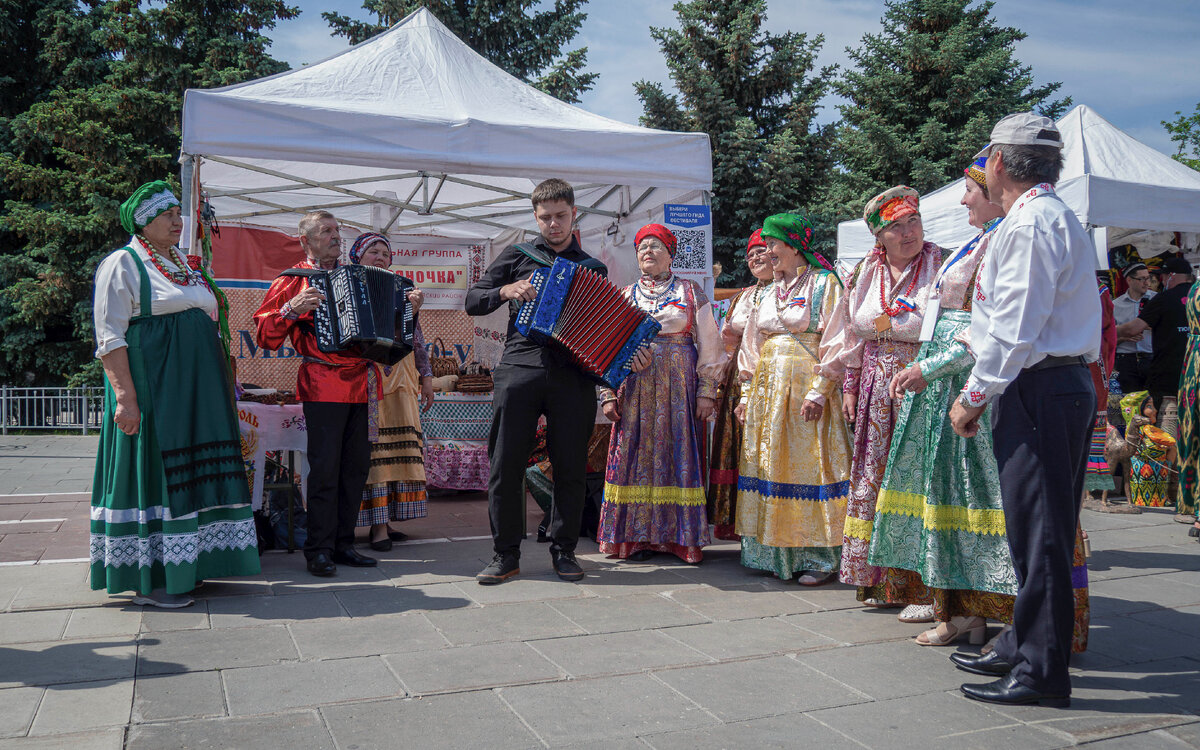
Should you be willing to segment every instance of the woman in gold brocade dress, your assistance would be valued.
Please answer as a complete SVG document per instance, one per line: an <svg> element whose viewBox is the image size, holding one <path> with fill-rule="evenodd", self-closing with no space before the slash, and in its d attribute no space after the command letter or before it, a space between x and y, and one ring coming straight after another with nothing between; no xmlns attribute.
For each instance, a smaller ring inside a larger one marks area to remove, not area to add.
<svg viewBox="0 0 1200 750"><path fill-rule="evenodd" d="M841 301L842 285L825 260L809 249L813 231L811 224L801 216L778 214L766 219L763 230L776 282L749 316L737 361L744 389L736 413L745 420L742 460L739 469L736 531L741 537L743 566L768 571L786 581L798 573L801 585L820 585L834 580L839 567L850 472L850 439L834 383L818 374L825 324Z"/></svg>

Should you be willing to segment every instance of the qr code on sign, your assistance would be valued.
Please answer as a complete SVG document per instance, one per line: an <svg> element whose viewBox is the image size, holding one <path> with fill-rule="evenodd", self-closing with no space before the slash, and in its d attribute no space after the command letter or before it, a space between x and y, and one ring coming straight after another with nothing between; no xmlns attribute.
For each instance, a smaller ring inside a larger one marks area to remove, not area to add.
<svg viewBox="0 0 1200 750"><path fill-rule="evenodd" d="M672 264L673 268L683 270L707 270L705 238L707 233L704 229L683 229L675 228L671 230L678 240L677 252Z"/></svg>

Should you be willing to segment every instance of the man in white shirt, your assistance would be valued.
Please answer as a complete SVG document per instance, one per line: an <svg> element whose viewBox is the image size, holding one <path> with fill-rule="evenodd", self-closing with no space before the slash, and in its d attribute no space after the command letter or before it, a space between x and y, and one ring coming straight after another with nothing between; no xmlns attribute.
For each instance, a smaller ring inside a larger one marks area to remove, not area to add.
<svg viewBox="0 0 1200 750"><path fill-rule="evenodd" d="M1053 191L1062 166L1062 138L1051 119L1021 112L1006 117L992 130L991 145L976 157L988 155L985 170L990 193L1007 213L991 240L988 257L978 269L969 340L976 361L962 395L951 407L950 420L959 436L973 437L986 407L990 404L994 446L998 464L1007 535L1018 582L1012 627L999 638L989 654L979 657L956 653L950 657L963 670L1001 678L985 685L962 685L962 692L972 699L1001 704L1070 705L1070 680L1068 670L1073 628L1073 549L1091 432L1096 411L1096 397L1086 363L1099 358L1101 315L1093 244L1076 217Z"/></svg>
<svg viewBox="0 0 1200 750"><path fill-rule="evenodd" d="M1132 393L1146 388L1147 373L1152 357L1152 339L1149 331L1136 335L1121 336L1119 330L1115 364L1117 378L1123 393ZM1113 300L1115 324L1119 326L1137 319L1143 304L1155 295L1149 290L1150 272L1145 263L1135 262L1129 264L1122 272L1128 286L1127 292Z"/></svg>

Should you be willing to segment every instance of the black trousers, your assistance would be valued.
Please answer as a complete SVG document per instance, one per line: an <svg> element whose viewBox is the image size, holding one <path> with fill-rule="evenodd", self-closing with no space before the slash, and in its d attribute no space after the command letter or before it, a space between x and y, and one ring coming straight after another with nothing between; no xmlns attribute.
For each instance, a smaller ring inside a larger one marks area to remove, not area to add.
<svg viewBox="0 0 1200 750"><path fill-rule="evenodd" d="M370 466L370 449L367 432L367 407L366 403L303 402L307 431L307 457L309 464L307 510L308 527L304 551L306 558L312 560L317 554L353 549L354 531Z"/></svg>
<svg viewBox="0 0 1200 750"><path fill-rule="evenodd" d="M568 366L526 367L501 364L494 372L493 418L489 441L489 513L495 552L519 556L526 508L524 478L527 463L533 447L539 417L545 414L547 425L547 450L554 472L554 490L550 516L551 551L573 551L577 545L586 490L587 443L593 429L596 405L594 385L575 368Z"/></svg>
<svg viewBox="0 0 1200 750"><path fill-rule="evenodd" d="M1012 675L1025 686L1050 694L1070 694L1069 663L1073 629L1073 552L1090 438L1096 411L1096 398L1088 368L1079 364L1022 372L994 404L992 414L994 450L998 463L1007 534L1018 583L1012 627L995 644L996 653L1013 666Z"/></svg>
<svg viewBox="0 0 1200 750"><path fill-rule="evenodd" d="M1115 358L1115 368L1117 372L1117 379L1123 393L1127 394L1146 389L1147 372L1151 359L1151 354L1125 353L1116 353Z"/></svg>

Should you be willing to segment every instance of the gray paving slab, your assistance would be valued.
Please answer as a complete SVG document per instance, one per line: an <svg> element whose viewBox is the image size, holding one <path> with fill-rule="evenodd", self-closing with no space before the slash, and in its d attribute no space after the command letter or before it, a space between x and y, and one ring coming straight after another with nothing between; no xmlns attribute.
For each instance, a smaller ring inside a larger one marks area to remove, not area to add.
<svg viewBox="0 0 1200 750"><path fill-rule="evenodd" d="M655 674L659 679L724 721L735 721L865 702L870 698L785 655L766 658L660 671Z"/></svg>
<svg viewBox="0 0 1200 750"><path fill-rule="evenodd" d="M1107 580L1100 580L1089 584L1089 596L1094 616L1101 617L1112 614L1125 614L1150 610L1163 607L1181 607L1200 604L1200 587L1186 585L1171 579L1165 574Z"/></svg>
<svg viewBox="0 0 1200 750"><path fill-rule="evenodd" d="M175 674L140 676L135 680L132 716L133 723L226 716L226 703L220 673L216 671L206 671Z"/></svg>
<svg viewBox="0 0 1200 750"><path fill-rule="evenodd" d="M1188 744L1194 748L1200 748L1200 721L1170 728L1162 731L1163 734L1169 735L1173 738Z"/></svg>
<svg viewBox="0 0 1200 750"><path fill-rule="evenodd" d="M428 651L386 655L384 660L398 676L410 694L428 694L527 684L565 679L566 675L530 645L522 643L496 643L476 646L459 647L434 652Z"/></svg>
<svg viewBox="0 0 1200 750"><path fill-rule="evenodd" d="M972 676L957 669L949 659L954 648L922 647L914 643L899 645L892 643L868 644L802 654L794 658L826 675L836 675L838 680L877 700L885 700L917 694L955 690L964 682L976 681ZM886 671L877 667L882 663L888 664Z"/></svg>
<svg viewBox="0 0 1200 750"><path fill-rule="evenodd" d="M280 561L272 564L273 579L270 584L273 594L294 594L312 591L339 591L377 587L392 588L394 584L376 567L368 567L360 568L342 565L337 566L337 571L334 577L316 577L307 572L303 555L298 553L289 555L282 552L272 555Z"/></svg>
<svg viewBox="0 0 1200 750"><path fill-rule="evenodd" d="M1173 729L1146 732L1141 734L1125 736L1089 743L1086 747L1090 750L1183 750L1190 748L1200 747L1200 743L1194 742L1188 743L1173 735Z"/></svg>
<svg viewBox="0 0 1200 750"><path fill-rule="evenodd" d="M1186 571L1193 572L1200 570L1200 545L1196 545L1198 553L1191 553L1187 548L1170 546L1149 547L1131 551L1118 550L1095 553L1088 560L1088 576L1101 580Z"/></svg>
<svg viewBox="0 0 1200 750"><path fill-rule="evenodd" d="M644 593L613 597L598 597L550 601L550 606L591 633L601 633L662 628L708 622L708 618L663 596L650 593Z"/></svg>
<svg viewBox="0 0 1200 750"><path fill-rule="evenodd" d="M299 658L290 634L283 625L248 628L235 628L201 631L175 631L140 635L138 651L138 675L161 674L266 665Z"/></svg>
<svg viewBox="0 0 1200 750"><path fill-rule="evenodd" d="M103 681L58 685L47 689L30 730L30 735L62 734L115 726L125 726L130 720L134 683L133 678L113 681Z"/></svg>
<svg viewBox="0 0 1200 750"><path fill-rule="evenodd" d="M10 644L53 640L61 637L71 616L71 610L42 610L13 612L0 614L0 644Z"/></svg>
<svg viewBox="0 0 1200 750"><path fill-rule="evenodd" d="M244 718L222 718L134 725L129 728L126 750L186 750L194 748L209 750L301 750L334 750L334 743L316 710L309 710L262 717Z"/></svg>
<svg viewBox="0 0 1200 750"><path fill-rule="evenodd" d="M134 636L141 631L143 608L135 605L125 605L121 606L107 605L101 607L79 608L70 611L70 619L63 634L63 639L123 636Z"/></svg>
<svg viewBox="0 0 1200 750"><path fill-rule="evenodd" d="M279 624L293 621L342 618L347 615L334 592L308 592L303 594L231 596L208 599L209 620L212 628L237 627L251 627L262 624Z"/></svg>
<svg viewBox="0 0 1200 750"><path fill-rule="evenodd" d="M716 718L651 675L634 675L507 688L499 691L501 698L550 746L618 738L629 738L654 733L697 728L718 723Z"/></svg>
<svg viewBox="0 0 1200 750"><path fill-rule="evenodd" d="M550 607L548 603L527 603L430 612L425 615L435 628L451 643L457 645L472 645L493 642L518 641L559 636L581 635L586 632L582 627Z"/></svg>
<svg viewBox="0 0 1200 750"><path fill-rule="evenodd" d="M451 584L472 600L482 605L502 604L532 601L541 601L588 596L588 592L576 583L561 581L551 573L538 576L528 576L523 574L502 584L485 586L472 582Z"/></svg>
<svg viewBox="0 0 1200 750"><path fill-rule="evenodd" d="M710 623L681 627L675 627L662 631L670 637L698 650L714 659L722 660L831 647L838 645L837 641L797 627L780 618L763 618L765 619Z"/></svg>
<svg viewBox="0 0 1200 750"><path fill-rule="evenodd" d="M141 633L158 633L170 631L195 630L206 630L210 628L210 622L208 612L208 601L203 598L197 598L192 606L179 609L161 609L153 607L147 607L142 610Z"/></svg>
<svg viewBox="0 0 1200 750"><path fill-rule="evenodd" d="M856 600L857 588L839 583L833 583L815 587L796 585L792 594L814 605L815 609L822 611L827 610L862 609L862 604Z"/></svg>
<svg viewBox="0 0 1200 750"><path fill-rule="evenodd" d="M346 611L355 618L377 615L397 614L413 612L463 608L476 606L473 600L466 596L452 583L348 590L338 591L337 596Z"/></svg>
<svg viewBox="0 0 1200 750"><path fill-rule="evenodd" d="M672 666L709 663L713 660L703 653L657 631L642 630L560 638L528 642L538 651L573 677L578 678L617 674L628 674Z"/></svg>
<svg viewBox="0 0 1200 750"><path fill-rule="evenodd" d="M362 748L410 747L431 750L458 750L475 747L503 750L542 747L536 737L505 704L494 691L477 691L415 699L403 699L325 707L321 711L334 738L341 749Z"/></svg>
<svg viewBox="0 0 1200 750"><path fill-rule="evenodd" d="M380 557L379 571L390 580L393 585L406 586L464 581L473 581L476 574L487 564L482 557L472 555L461 559L433 560L418 559L393 561ZM422 547L445 547L454 545L440 544L438 545L418 545Z"/></svg>
<svg viewBox="0 0 1200 750"><path fill-rule="evenodd" d="M297 708L348 701L401 696L406 695L398 680L379 657L357 657L345 659L277 664L267 666L222 670L230 715L234 716L271 713Z"/></svg>
<svg viewBox="0 0 1200 750"><path fill-rule="evenodd" d="M82 733L8 739L0 740L0 750L61 750L66 747L72 750L123 750L125 730L119 727L102 730L94 730Z"/></svg>
<svg viewBox="0 0 1200 750"><path fill-rule="evenodd" d="M646 595L699 587L699 583L682 575L675 570L654 566L642 566L634 564L613 564L610 560L603 565L598 565L589 570L584 580L578 584L579 588L590 595L607 598L623 596Z"/></svg>
<svg viewBox="0 0 1200 750"><path fill-rule="evenodd" d="M793 750L798 747L817 748L824 750L862 750L863 746L804 714L788 714L684 731L644 736L641 740L655 750L742 750L746 748Z"/></svg>
<svg viewBox="0 0 1200 750"><path fill-rule="evenodd" d="M856 609L817 612L809 614L790 616L785 618L789 623L845 644L859 644L875 642L909 640L930 627L930 624L902 623L897 620L898 609L876 609L860 607Z"/></svg>
<svg viewBox="0 0 1200 750"><path fill-rule="evenodd" d="M1200 654L1200 629L1180 632L1176 629L1161 626L1168 620L1165 616L1174 610L1156 610L1140 613L1141 617L1135 619L1131 616L1111 616L1096 618L1094 626L1089 629L1088 651L1103 655L1122 663L1137 663L1178 656L1184 657Z"/></svg>
<svg viewBox="0 0 1200 750"><path fill-rule="evenodd" d="M0 690L0 703L4 708L0 713L0 738L19 736L24 736L28 730L42 699L44 689L40 687L17 687Z"/></svg>
<svg viewBox="0 0 1200 750"><path fill-rule="evenodd" d="M1052 731L1020 723L991 710L989 706L950 693L936 692L921 695L815 711L808 715L823 724L871 748L920 748L924 750L969 750L975 748L1023 748L1035 749L1063 747L1072 744L1069 739Z"/></svg>
<svg viewBox="0 0 1200 750"><path fill-rule="evenodd" d="M671 599L713 620L757 619L788 614L814 611L814 606L784 591L770 590L762 586L752 585L719 588L713 587L694 588L670 593Z"/></svg>
<svg viewBox="0 0 1200 750"><path fill-rule="evenodd" d="M49 685L78 682L85 679L98 680L133 678L136 661L136 643L131 639L90 639L82 640L29 643L0 647L0 664L5 665L0 671L0 688L24 686Z"/></svg>
<svg viewBox="0 0 1200 750"><path fill-rule="evenodd" d="M349 619L291 623L289 627L302 659L333 659L442 649L449 645L448 640L439 633L421 612L397 615L378 615Z"/></svg>

